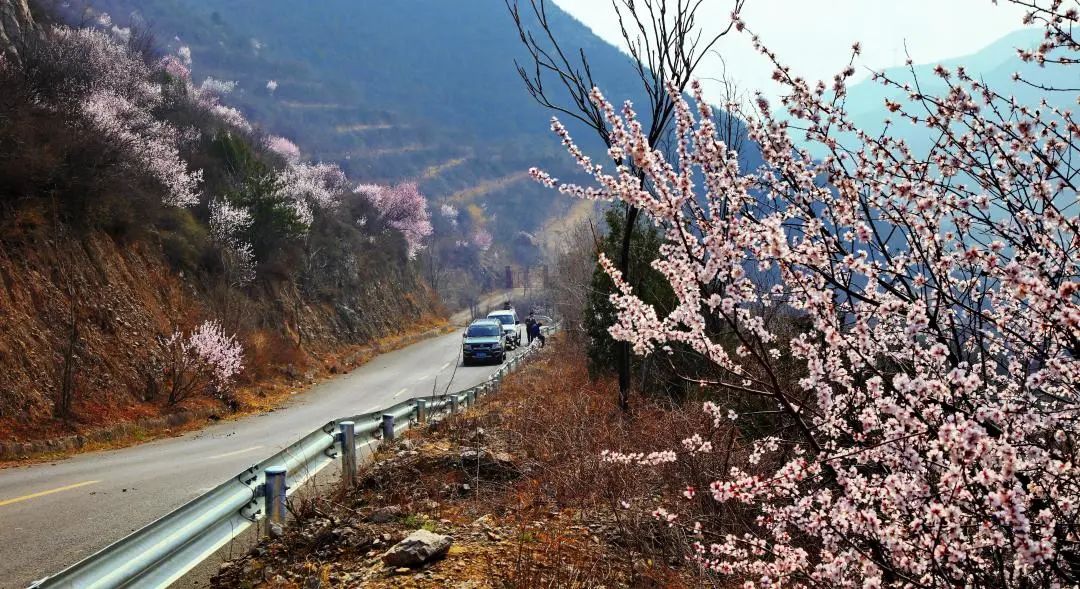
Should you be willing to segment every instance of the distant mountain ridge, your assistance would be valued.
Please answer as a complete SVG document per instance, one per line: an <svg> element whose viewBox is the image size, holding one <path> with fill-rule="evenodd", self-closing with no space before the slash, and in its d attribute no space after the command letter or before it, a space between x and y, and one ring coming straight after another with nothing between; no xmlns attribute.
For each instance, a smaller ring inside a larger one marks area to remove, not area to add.
<svg viewBox="0 0 1080 589"><path fill-rule="evenodd" d="M1044 67L1031 63L1023 63L1017 56L1017 49L1030 49L1038 45L1042 36L1041 30L1029 28L1013 31L980 50L968 55L914 66L911 70L904 66L885 69L882 73L891 79L918 85L923 95L940 96L948 91L946 82L933 73L938 63L953 72L961 65L974 79L980 79L994 90L1006 96L1015 96L1018 102L1036 107L1044 97L1050 104L1063 108L1076 108L1074 92L1049 93L1012 79L1013 74L1017 73L1030 82L1051 86L1076 86L1059 75L1061 67L1050 65ZM886 117L894 121L889 133L905 139L916 150L926 150L932 140L922 127L914 127L895 116L890 116L884 105L886 99L906 104L909 100L905 92L870 80L866 80L849 87L845 105L855 126L871 134L881 133Z"/></svg>

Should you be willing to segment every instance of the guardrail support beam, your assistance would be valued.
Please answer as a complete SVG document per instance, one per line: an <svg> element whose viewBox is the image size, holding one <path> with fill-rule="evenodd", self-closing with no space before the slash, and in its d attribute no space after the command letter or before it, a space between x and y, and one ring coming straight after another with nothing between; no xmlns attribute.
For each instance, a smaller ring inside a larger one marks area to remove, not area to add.
<svg viewBox="0 0 1080 589"><path fill-rule="evenodd" d="M341 448L342 452L342 476L345 488L351 488L355 485L357 470L357 464L355 438L355 423L351 421L343 421L339 423Z"/></svg>
<svg viewBox="0 0 1080 589"><path fill-rule="evenodd" d="M382 426L383 442L393 442L395 430L394 417L392 414L383 414L382 419Z"/></svg>
<svg viewBox="0 0 1080 589"><path fill-rule="evenodd" d="M427 401L423 399L419 399L417 402L417 417L418 423L423 424L427 422L428 412Z"/></svg>
<svg viewBox="0 0 1080 589"><path fill-rule="evenodd" d="M454 394L450 396L450 413L455 414L459 412L459 395Z"/></svg>
<svg viewBox="0 0 1080 589"><path fill-rule="evenodd" d="M283 526L286 518L286 493L287 489L286 480L286 469L282 466L270 466L265 469L264 502L266 506L267 522L267 531L268 535L273 526Z"/></svg>

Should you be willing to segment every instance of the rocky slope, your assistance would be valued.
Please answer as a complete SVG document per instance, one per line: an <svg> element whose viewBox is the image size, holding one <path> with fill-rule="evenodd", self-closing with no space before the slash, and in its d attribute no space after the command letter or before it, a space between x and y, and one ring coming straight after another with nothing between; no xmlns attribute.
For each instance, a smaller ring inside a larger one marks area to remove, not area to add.
<svg viewBox="0 0 1080 589"><path fill-rule="evenodd" d="M103 233L76 239L37 240L22 244L6 243L0 250L0 392L0 440L51 437L75 429L181 410L161 407L160 386L161 341L176 329L208 315L223 316L227 332L250 322L261 327L239 332L247 351L242 385L253 387L276 378L303 382L311 368L320 366L319 358L349 345L370 341L401 331L404 317L433 316L433 300L405 283L388 281L373 284L364 302L353 309L308 300L291 288L269 289L249 297L234 297L224 302L169 267L158 249L149 244L119 243ZM72 365L76 420L72 424L53 420L53 402L62 384L63 367L68 360Z"/></svg>
<svg viewBox="0 0 1080 589"><path fill-rule="evenodd" d="M27 0L0 0L0 51L9 57L17 59L17 55L11 45L11 40L22 34L25 30L34 28L35 24Z"/></svg>

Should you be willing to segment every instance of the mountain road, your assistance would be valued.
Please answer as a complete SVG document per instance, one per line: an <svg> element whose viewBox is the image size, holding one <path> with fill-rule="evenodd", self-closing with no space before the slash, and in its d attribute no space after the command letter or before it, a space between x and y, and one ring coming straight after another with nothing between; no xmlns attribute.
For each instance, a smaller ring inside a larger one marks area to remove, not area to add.
<svg viewBox="0 0 1080 589"><path fill-rule="evenodd" d="M273 411L220 422L179 436L121 449L83 454L55 462L0 470L0 588L24 587L43 576L55 573L156 519L335 418L377 410L409 398L441 392L449 385L452 393L481 383L499 367L494 365L464 367L460 365L461 330L378 356L347 374L322 382Z"/></svg>

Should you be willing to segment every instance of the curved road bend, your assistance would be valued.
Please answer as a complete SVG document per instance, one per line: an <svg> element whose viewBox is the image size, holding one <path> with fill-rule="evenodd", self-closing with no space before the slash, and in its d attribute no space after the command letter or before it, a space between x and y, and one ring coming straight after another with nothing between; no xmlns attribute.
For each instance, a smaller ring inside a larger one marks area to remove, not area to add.
<svg viewBox="0 0 1080 589"><path fill-rule="evenodd" d="M498 366L459 366L461 329L377 357L352 372L314 386L275 411L219 423L179 437L159 440L128 448L80 455L58 462L0 470L0 588L22 588L35 580L58 571L152 521L335 418L372 411L411 397L431 394L436 382L440 393L456 369L450 391L458 391L482 383Z"/></svg>

